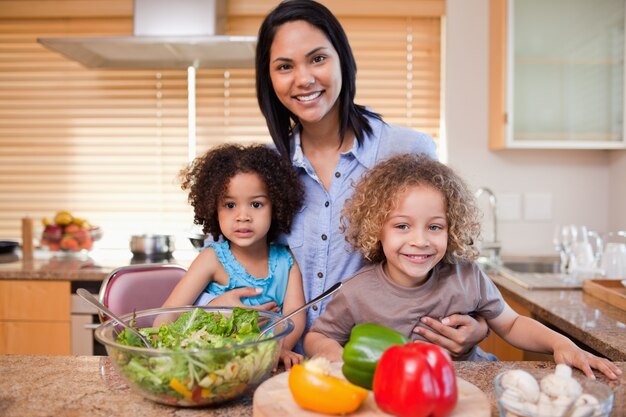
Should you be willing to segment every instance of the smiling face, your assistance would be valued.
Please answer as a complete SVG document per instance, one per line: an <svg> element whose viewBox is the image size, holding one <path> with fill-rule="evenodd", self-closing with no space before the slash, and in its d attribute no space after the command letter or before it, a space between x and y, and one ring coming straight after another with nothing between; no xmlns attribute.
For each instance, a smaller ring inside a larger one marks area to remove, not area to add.
<svg viewBox="0 0 626 417"><path fill-rule="evenodd" d="M448 231L445 199L441 192L429 186L418 185L411 187L397 196L397 205L385 220L380 236L380 240L386 260L384 267L385 272L395 283L407 287L415 287L422 284L426 279L430 270L443 259L447 249Z"/></svg>
<svg viewBox="0 0 626 417"><path fill-rule="evenodd" d="M267 234L270 228L272 219L272 207L267 188L265 184L257 174L249 173L239 173L232 177L229 182L224 196L220 200L217 211L220 228L223 235L233 245L248 249L267 246Z"/></svg>
<svg viewBox="0 0 626 417"><path fill-rule="evenodd" d="M337 52L322 31L307 22L299 20L285 23L277 29L270 51L270 76L275 93L282 104L290 111L297 116L302 124L316 123L326 119L338 120L338 97L340 93L342 84L340 61Z"/></svg>

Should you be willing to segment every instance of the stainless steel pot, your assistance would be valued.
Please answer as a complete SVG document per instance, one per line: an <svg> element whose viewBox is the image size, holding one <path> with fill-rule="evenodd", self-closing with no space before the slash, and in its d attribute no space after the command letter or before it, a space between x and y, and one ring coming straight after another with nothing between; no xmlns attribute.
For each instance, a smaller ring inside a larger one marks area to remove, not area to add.
<svg viewBox="0 0 626 417"><path fill-rule="evenodd" d="M189 233L188 238L191 243L196 250L200 251L204 248L205 240L210 236L208 235L198 233Z"/></svg>
<svg viewBox="0 0 626 417"><path fill-rule="evenodd" d="M150 257L169 256L175 249L175 237L171 235L147 234L143 235L132 235L130 241L130 249L133 255L140 257Z"/></svg>

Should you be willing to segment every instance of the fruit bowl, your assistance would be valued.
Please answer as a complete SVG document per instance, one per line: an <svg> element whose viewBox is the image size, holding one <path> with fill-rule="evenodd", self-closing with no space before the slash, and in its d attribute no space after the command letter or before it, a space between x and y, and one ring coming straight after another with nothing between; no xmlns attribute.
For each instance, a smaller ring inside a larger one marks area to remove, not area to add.
<svg viewBox="0 0 626 417"><path fill-rule="evenodd" d="M127 323L133 320L135 326L155 345L155 349L146 348L135 334L123 330L118 323L110 319L98 327L95 332L96 339L105 345L109 357L116 370L133 390L149 400L168 405L187 407L194 407L218 404L241 396L250 392L270 375L278 360L284 337L293 331L293 323L290 319L279 324L259 340L255 340L260 327L272 323L282 317L278 313L223 307L189 307L159 308L124 315L119 318ZM158 327L153 327L156 318L166 323Z"/></svg>
<svg viewBox="0 0 626 417"><path fill-rule="evenodd" d="M77 253L90 251L93 247L93 243L102 237L102 231L98 226L94 226L84 219L76 217L66 211L60 211L55 216L53 221L46 218L42 220L44 227L41 240L41 246L46 248L52 252L67 253Z"/></svg>

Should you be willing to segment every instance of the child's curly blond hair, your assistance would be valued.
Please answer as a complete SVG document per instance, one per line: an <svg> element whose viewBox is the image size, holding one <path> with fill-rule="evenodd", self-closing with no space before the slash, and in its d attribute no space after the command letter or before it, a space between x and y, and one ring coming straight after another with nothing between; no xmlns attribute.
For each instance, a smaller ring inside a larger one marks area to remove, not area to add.
<svg viewBox="0 0 626 417"><path fill-rule="evenodd" d="M441 192L445 199L448 230L448 245L443 261L449 263L456 263L463 260L475 260L478 256L479 252L475 245L480 235L480 212L476 205L475 198L463 180L449 167L424 155L402 154L380 163L365 174L357 184L353 195L346 203L342 212L342 229L346 235L346 240L368 260L375 263L382 262L385 258L379 237L386 219L397 203L397 196L409 188L418 185L431 187Z"/></svg>

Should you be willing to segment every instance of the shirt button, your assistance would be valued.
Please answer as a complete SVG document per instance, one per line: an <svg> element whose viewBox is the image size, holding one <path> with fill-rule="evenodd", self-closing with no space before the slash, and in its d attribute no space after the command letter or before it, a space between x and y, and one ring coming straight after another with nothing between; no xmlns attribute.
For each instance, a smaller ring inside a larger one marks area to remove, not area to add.
<svg viewBox="0 0 626 417"><path fill-rule="evenodd" d="M323 276L324 276L322 272L318 272L317 274L318 278L323 278Z"/></svg>
<svg viewBox="0 0 626 417"><path fill-rule="evenodd" d="M335 177L338 178L342 175L341 174L340 172L335 172Z"/></svg>
<svg viewBox="0 0 626 417"><path fill-rule="evenodd" d="M329 201L327 201L324 203L325 207L329 207L329 203L330 205Z"/></svg>
<svg viewBox="0 0 626 417"><path fill-rule="evenodd" d="M315 305L311 308L315 311L319 310L318 309L318 306L316 305Z"/></svg>
<svg viewBox="0 0 626 417"><path fill-rule="evenodd" d="M327 240L327 235L323 234L321 236L322 240L325 240L323 241Z"/></svg>

